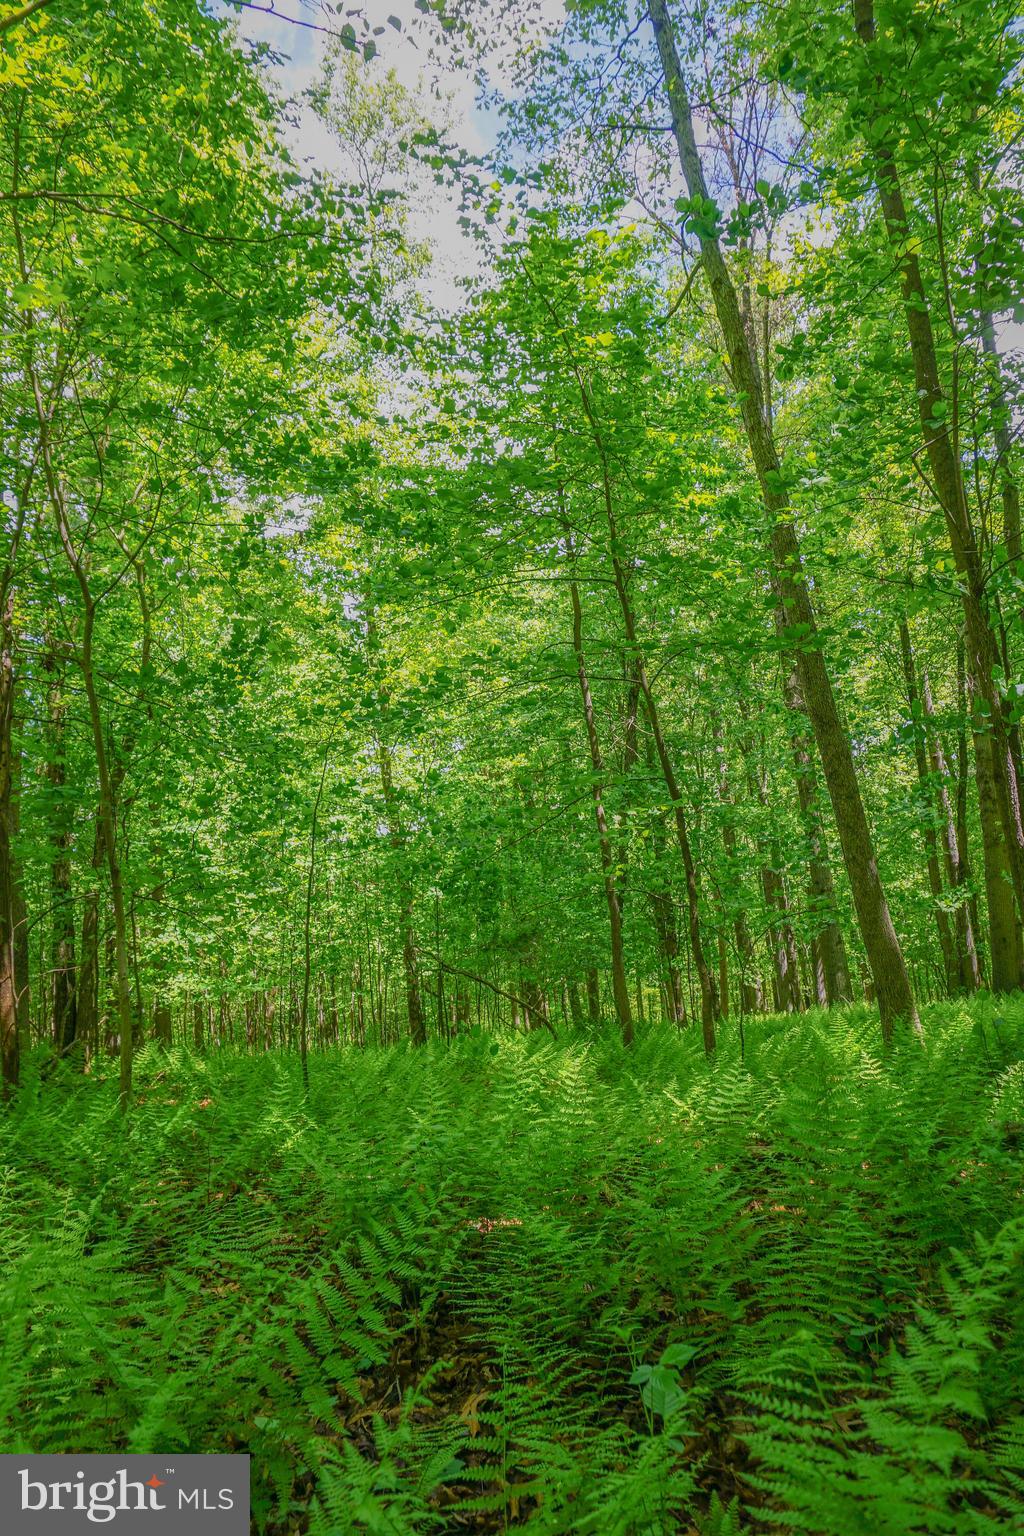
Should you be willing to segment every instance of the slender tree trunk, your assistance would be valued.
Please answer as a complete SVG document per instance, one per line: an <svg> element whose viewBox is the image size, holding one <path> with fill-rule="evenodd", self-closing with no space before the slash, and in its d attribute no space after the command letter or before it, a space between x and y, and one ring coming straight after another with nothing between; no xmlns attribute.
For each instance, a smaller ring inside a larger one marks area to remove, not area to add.
<svg viewBox="0 0 1024 1536"><path fill-rule="evenodd" d="M647 678L645 667L641 661L639 675L656 751L671 802L676 833L684 870L690 949L697 974L701 1000L701 1018L703 1039L706 1052L710 1055L716 1048L715 1028L719 1015L719 1002L715 980L706 958L702 940L697 872L689 837L681 791L661 728L659 716ZM635 644L635 636L631 636L631 643ZM632 628L631 616L628 624Z"/></svg>
<svg viewBox="0 0 1024 1536"><path fill-rule="evenodd" d="M1015 571L1020 571L1022 562L1021 514L1019 489L1012 469L1012 450L1011 413L1005 397L1005 388L996 340L993 314L982 307L980 314L981 333L983 350L991 365L993 378L992 402L994 417L993 436L997 452L1003 517L1003 537L1008 560Z"/></svg>
<svg viewBox="0 0 1024 1536"><path fill-rule="evenodd" d="M981 981L974 926L966 887L969 880L965 847L961 845L949 789L951 779L942 742L935 720L935 713L928 673L923 670L921 692L931 773L935 783L946 877L956 897L954 932L958 989L971 994L980 987Z"/></svg>
<svg viewBox="0 0 1024 1536"><path fill-rule="evenodd" d="M588 1007L588 1019L591 1024L596 1024L600 1022L601 1013L600 1006L600 993L598 972L596 967L589 967L586 974L586 983Z"/></svg>
<svg viewBox="0 0 1024 1536"><path fill-rule="evenodd" d="M23 1050L31 1038L31 1014L29 925L21 863L16 852L20 825L22 754L16 749L11 757L12 787L8 806L10 816L9 841L11 852L11 916L13 932L14 972L16 995L17 1027ZM42 955L42 935L40 935L40 955Z"/></svg>
<svg viewBox="0 0 1024 1536"><path fill-rule="evenodd" d="M366 1033L365 1024L365 1005L362 974L362 962L360 957L356 963L357 967L356 976L356 992L355 996L356 1008L356 1025L358 1033L358 1042L361 1048L365 1046Z"/></svg>
<svg viewBox="0 0 1024 1536"><path fill-rule="evenodd" d="M91 599L86 596L87 607L83 629L81 668L87 698L99 784L99 821L105 845L114 921L114 951L117 1013L120 1038L119 1053L119 1093L122 1106L128 1108L132 1086L133 1042L128 959L127 919L121 867L116 838L116 816L101 713L93 664L92 645L95 609Z"/></svg>
<svg viewBox="0 0 1024 1536"><path fill-rule="evenodd" d="M956 777L955 784L955 815L956 835L964 883L970 887L969 914L978 951L979 972L984 985L985 963L978 897L972 883L967 820L969 765L966 724L968 713L965 649L960 635L956 649L957 699Z"/></svg>
<svg viewBox="0 0 1024 1536"><path fill-rule="evenodd" d="M670 892L663 888L652 892L650 897L660 956L662 961L668 1022L683 1026L687 1020L682 981L678 964L679 946L674 903Z"/></svg>
<svg viewBox="0 0 1024 1536"><path fill-rule="evenodd" d="M841 720L826 665L803 566L801 551L779 456L767 413L755 358L745 332L735 290L716 235L701 236L702 263L723 332L744 425L769 522L775 575L788 633L799 636L797 657L800 679L834 811L861 932L878 999L883 1040L890 1040L898 1019L921 1031L907 969L882 886L849 740ZM690 195L711 202L693 130L692 115L665 0L648 0L648 8L665 76L669 106L682 169Z"/></svg>
<svg viewBox="0 0 1024 1536"><path fill-rule="evenodd" d="M159 995L154 999L153 1012L153 1039L167 1050L173 1044L173 1017L170 1003L164 995Z"/></svg>
<svg viewBox="0 0 1024 1536"><path fill-rule="evenodd" d="M865 139L875 159L879 199L890 247L898 261L922 435L935 495L942 510L958 575L964 615L969 672L975 697L974 732L981 816L995 821L1004 843L1003 864L1007 864L1019 914L1024 917L1024 827L1021 820L1020 797L998 680L1002 669L997 637L986 604L986 576L971 515L955 439L957 402L954 396L952 417L941 381L929 302L911 231L894 151L886 135L887 115L873 116L871 101L862 103L869 115L864 124ZM853 0L854 27L869 58L882 66L876 47L873 0ZM985 847L998 863L996 828L984 830ZM875 75L877 87L884 88L884 76ZM978 738L991 738L986 748Z"/></svg>
<svg viewBox="0 0 1024 1536"><path fill-rule="evenodd" d="M158 1044L169 1049L173 1041L173 1022L171 1005L166 993L167 971L163 934L155 935L152 946L154 975L153 1036ZM146 679L151 667L152 643L152 620L143 564L138 557L132 558L122 538L118 537L118 543L134 567L142 627L140 676ZM130 732L123 738L121 762L115 770L115 794L119 791L121 779L126 771L129 757L134 748L134 734ZM155 918L160 920L165 899L165 882L161 873L150 894L151 908ZM144 684L139 690L139 704L144 705L147 718L152 728L154 720L152 699L146 697ZM138 998L136 1040L138 1040L142 1021L141 987L136 957L137 994ZM162 870L164 861L158 835L153 851L153 860L158 870ZM135 935L135 911L133 905L133 935Z"/></svg>
<svg viewBox="0 0 1024 1536"><path fill-rule="evenodd" d="M341 1040L341 1033L340 1016L337 992L337 979L333 971L327 979L330 1031L330 1038L334 1044L339 1044Z"/></svg>
<svg viewBox="0 0 1024 1536"><path fill-rule="evenodd" d="M808 904L812 925L811 953L814 975L814 997L820 1007L852 1001L853 993L844 938L836 916L836 902L833 878L828 859L821 817L816 772L806 732L809 725L800 684L797 663L791 658L784 658L783 695L789 718L790 739L800 812L808 848Z"/></svg>
<svg viewBox="0 0 1024 1536"><path fill-rule="evenodd" d="M23 1044L31 1039L31 1009L29 931L28 913L20 864L16 855L12 862L12 913L14 933L14 969L17 1000L18 1030ZM18 830L18 816L20 808L20 792L13 801L14 823L12 834L12 846L16 842ZM21 766L16 756L16 766Z"/></svg>
<svg viewBox="0 0 1024 1536"><path fill-rule="evenodd" d="M68 1053L75 1044L77 1025L75 931L70 855L72 836L67 810L63 802L66 775L65 756L65 708L63 694L63 679L56 659L50 651L44 661L44 669L50 674L49 729L47 776L53 796L50 869L50 898L52 913L50 964L52 989L51 1031L55 1047L61 1054Z"/></svg>
<svg viewBox="0 0 1024 1536"><path fill-rule="evenodd" d="M72 835L64 799L66 775L65 750L65 709L62 670L52 650L47 650L42 667L50 679L48 706L48 746L46 772L53 799L51 814L50 901L52 911L50 957L52 996L50 1033L58 1053L66 1054L74 1047L77 1029L75 933L70 854Z"/></svg>
<svg viewBox="0 0 1024 1536"><path fill-rule="evenodd" d="M624 787L639 758L638 733L637 724L640 702L640 690L635 661L631 664L623 657L624 687L623 743L621 757L621 779ZM615 857L615 873L619 896L620 912L624 915L627 891L628 850L627 843L628 817L626 808L623 804L618 814L618 846Z"/></svg>
<svg viewBox="0 0 1024 1536"><path fill-rule="evenodd" d="M702 1033L706 1052L710 1055L716 1048L715 1028L719 1015L719 1001L715 979L706 959L701 931L697 870L691 847L681 792L661 729L660 720L642 661L639 670L640 681L657 754L672 805L673 815L684 871L690 946L700 988Z"/></svg>
<svg viewBox="0 0 1024 1536"><path fill-rule="evenodd" d="M899 631L904 681L910 712L914 754L925 818L922 829L925 847L927 871L944 970L947 991L951 996L958 990L960 978L953 933L944 904L945 897L939 859L938 842L932 818L932 797L923 720L923 711L919 696L910 631L905 618L900 618Z"/></svg>
<svg viewBox="0 0 1024 1536"><path fill-rule="evenodd" d="M311 929L313 898L316 874L316 845L319 813L330 759L330 743L325 750L322 768L311 816L308 865L304 912L303 945L303 982L301 998L300 1029L300 1056L304 1091L307 1096L309 1091L308 1057L309 1005L311 974Z"/></svg>
<svg viewBox="0 0 1024 1536"><path fill-rule="evenodd" d="M100 1049L99 1030L100 997L99 992L100 971L99 960L100 932L100 891L98 886L99 872L103 865L104 853L102 833L97 822L94 828L93 846L90 864L89 884L83 896L79 961L77 980L77 1034L87 1051L96 1052Z"/></svg>
<svg viewBox="0 0 1024 1536"><path fill-rule="evenodd" d="M781 855L777 840L763 835L758 837L759 879L766 910L769 915L768 937L773 971L773 993L776 1010L780 1012L800 1012L803 1006L797 949L790 916L789 902L781 869ZM757 803L766 822L772 818L766 770L756 759L753 736L749 735L742 744L748 792ZM749 713L741 705L741 712L746 720Z"/></svg>
<svg viewBox="0 0 1024 1536"><path fill-rule="evenodd" d="M996 799L992 738L983 730L974 733L975 780L978 796L986 903L988 911L988 938L992 991L1000 993L1017 990L1021 983L1021 961L1020 930L1015 907L1012 879ZM973 694L973 679L968 678L969 693Z"/></svg>
<svg viewBox="0 0 1024 1536"><path fill-rule="evenodd" d="M760 850L764 860L760 872L762 891L767 910L776 916L769 928L776 1006L780 1012L800 1012L804 1008L799 975L799 960L785 883L779 867L781 861L778 846L773 842Z"/></svg>
<svg viewBox="0 0 1024 1536"><path fill-rule="evenodd" d="M414 894L412 884L403 863L406 853L406 842L398 798L394 785L390 751L379 734L375 734L374 741L390 844L396 856L396 877L399 893L403 967L405 982L407 1018L410 1039L414 1045L426 1045L427 1035L420 985L418 953L414 920ZM368 649L375 651L379 643L375 617L371 616L367 624ZM385 714L390 706L385 692Z"/></svg>
<svg viewBox="0 0 1024 1536"><path fill-rule="evenodd" d="M1020 579L1022 567L1022 549L1020 495L1012 464L1013 435L1011 431L1012 416L1006 396L1004 379L996 339L993 313L981 305L979 315L983 351L989 362L992 377L991 404L993 415L993 437L996 449L1002 509L1003 540L1010 569ZM1009 698L1003 698L1004 716L1010 757L1018 792L1024 783L1024 752L1019 724L1012 719ZM998 618L998 639L1004 674L1008 681L1013 677L1007 632L997 595L993 600ZM977 174L971 174L971 184L978 191ZM1019 601L1015 604L1019 616L1024 606Z"/></svg>
<svg viewBox="0 0 1024 1536"><path fill-rule="evenodd" d="M34 458L26 473L17 498L13 523L0 571L0 1090L5 1098L18 1085L22 1042L27 1039L30 1008L27 915L15 845L19 819L20 791L20 759L15 743L15 717L17 686L15 658L15 587L16 565L25 524L27 502L35 470Z"/></svg>
<svg viewBox="0 0 1024 1536"><path fill-rule="evenodd" d="M554 1033L550 1020L547 996L543 988L535 978L527 976L522 985L522 998L528 1029L533 1030L545 1027Z"/></svg>
<svg viewBox="0 0 1024 1536"><path fill-rule="evenodd" d="M455 1012L455 1024L456 1032L461 1035L469 1031L470 1023L471 998L468 988L462 983L456 983Z"/></svg>
<svg viewBox="0 0 1024 1536"><path fill-rule="evenodd" d="M591 431L600 461L611 565L627 642L665 784L669 794L680 852L684 868L690 946L700 987L702 1031L705 1049L710 1055L716 1047L715 1028L719 1013L719 1000L714 976L705 956L701 931L698 882L681 792L661 726L659 714L639 643L625 569L618 551L620 546L612 493L611 473L601 431L582 374L576 373L584 413Z"/></svg>
<svg viewBox="0 0 1024 1536"><path fill-rule="evenodd" d="M156 949L153 959L155 971L153 1007L153 1034L155 1041L165 1048L169 1048L173 1042L173 1015L171 1005L166 989L166 960L163 952L162 947ZM151 892L152 911L159 917L165 900L165 886L160 882ZM158 845L154 850L154 857L158 864L162 862L161 851Z"/></svg>
<svg viewBox="0 0 1024 1536"><path fill-rule="evenodd" d="M16 939L18 923L16 908L16 874L13 845L15 776L14 761L15 748L13 736L15 689L14 643L14 589L10 586L0 594L0 764L0 1060L4 1097L17 1086L19 1079L21 1043L19 992L16 958Z"/></svg>
<svg viewBox="0 0 1024 1536"><path fill-rule="evenodd" d="M50 422L35 369L30 364L28 372L39 429L39 443L49 500L56 520L58 538L70 570L79 588L84 611L81 650L78 658L85 689L99 784L99 821L107 860L113 909L117 1007L120 1036L120 1103L125 1110L129 1106L132 1082L133 1049L126 910L121 867L117 845L115 804L93 656L96 607L82 560L74 545L63 493L51 453L49 432ZM19 229L16 236L23 280L27 274Z"/></svg>
<svg viewBox="0 0 1024 1536"><path fill-rule="evenodd" d="M584 656L582 634L582 613L578 583L574 574L569 582L573 620L573 648L592 769L592 789L605 895L609 922L613 995L618 1021L624 1044L629 1045L633 1042L634 1030L625 965L620 898L616 875L616 862L606 817L603 794L605 770L597 732L594 708ZM571 536L565 528L570 555L573 560Z"/></svg>
<svg viewBox="0 0 1024 1536"><path fill-rule="evenodd" d="M741 905L735 916L733 925L735 942L741 965L741 1010L744 1016L761 1012L764 1006L759 972L745 911ZM719 765L718 784L719 800L723 807L722 840L730 872L738 879L740 864L736 833L732 818L733 801L730 789L721 722L716 720L714 730Z"/></svg>
<svg viewBox="0 0 1024 1536"><path fill-rule="evenodd" d="M415 1045L424 1045L427 1039L419 976L419 960L413 918L414 901L411 884L405 872L399 868L397 877L400 900L403 969L405 980L407 1015L410 1038ZM392 773L390 752L377 736L376 749L390 842L399 859L404 858L405 838Z"/></svg>

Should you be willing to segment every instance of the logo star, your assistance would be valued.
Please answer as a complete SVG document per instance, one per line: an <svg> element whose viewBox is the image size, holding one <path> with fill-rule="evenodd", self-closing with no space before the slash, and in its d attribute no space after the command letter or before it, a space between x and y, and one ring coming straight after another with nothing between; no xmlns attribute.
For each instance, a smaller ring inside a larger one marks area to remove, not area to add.
<svg viewBox="0 0 1024 1536"><path fill-rule="evenodd" d="M162 1480L158 1478L154 1475L147 1481L147 1485L154 1489L165 1484Z"/></svg>

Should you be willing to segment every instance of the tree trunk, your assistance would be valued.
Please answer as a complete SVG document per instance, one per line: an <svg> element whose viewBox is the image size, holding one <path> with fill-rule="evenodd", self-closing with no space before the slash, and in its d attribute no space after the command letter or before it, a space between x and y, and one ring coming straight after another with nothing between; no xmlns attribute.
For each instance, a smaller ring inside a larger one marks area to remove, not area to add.
<svg viewBox="0 0 1024 1536"><path fill-rule="evenodd" d="M60 545L80 593L84 612L81 649L78 659L85 690L97 770L99 793L98 823L101 829L109 874L114 921L114 944L118 1021L120 1040L119 1086L121 1107L128 1109L132 1083L133 1048L126 911L122 875L116 836L116 810L101 708L96 683L93 649L96 603L91 593L86 568L74 542L65 499L51 451L50 420L37 374L30 361L27 370L39 431L39 451ZM21 278L28 278L20 229L15 228Z"/></svg>
<svg viewBox="0 0 1024 1536"><path fill-rule="evenodd" d="M900 274L922 437L936 498L942 510L958 576L964 615L969 670L975 698L974 723L976 770L978 774L981 817L996 820L1004 845L1001 863L1008 866L1018 912L1024 918L1024 828L1021 817L1019 789L1008 738L1003 699L997 682L1002 670L998 642L986 604L986 576L971 515L954 433L957 429L955 399L953 418L942 386L929 303L910 227L894 150L884 134L888 117L880 113L863 124L864 137L877 163L876 181L886 231ZM873 0L853 0L854 27L870 59L876 59ZM996 829L987 829L984 844L998 863ZM992 738L987 749L978 741L982 735ZM877 87L884 87L884 76L875 75ZM871 102L863 103L870 114Z"/></svg>
<svg viewBox="0 0 1024 1536"><path fill-rule="evenodd" d="M827 854L818 796L817 778L806 732L808 722L796 661L784 657L783 696L789 716L791 750L797 787L798 802L808 848L808 905L812 928L811 950L814 975L814 997L820 1007L853 1001L853 992L844 938L836 917L835 888Z"/></svg>
<svg viewBox="0 0 1024 1536"><path fill-rule="evenodd" d="M955 819L957 843L965 882L971 889L968 908L978 953L979 972L983 985L986 970L978 898L972 882L967 821L967 810L969 767L966 724L968 712L965 653L962 636L958 636L956 650L957 694L957 719L955 801Z"/></svg>
<svg viewBox="0 0 1024 1536"><path fill-rule="evenodd" d="M623 661L624 678L623 741L621 757L621 780L623 787L639 759L638 732L637 726L640 701L640 690L635 658L631 665L624 656ZM628 813L623 803L618 814L618 846L615 856L615 876L619 897L620 914L624 915L627 891L628 850L627 845ZM621 793L624 800L624 787Z"/></svg>
<svg viewBox="0 0 1024 1536"><path fill-rule="evenodd" d="M758 837L759 879L766 910L769 915L768 939L772 964L774 1005L778 1012L802 1012L803 1002L799 973L799 961L784 879L781 872L781 855L777 839ZM766 822L770 819L771 811L766 769L756 760L753 736L748 734L742 744L748 792L757 803ZM741 702L740 712L747 721L749 713Z"/></svg>
<svg viewBox="0 0 1024 1536"><path fill-rule="evenodd" d="M311 819L303 933L303 981L301 997L300 1028L300 1050L301 1068L304 1090L307 1096L309 1091L308 1061L309 1005L311 974L311 931L313 898L316 874L316 847L319 815L330 758L330 741L324 753L322 768L312 810Z"/></svg>
<svg viewBox="0 0 1024 1536"><path fill-rule="evenodd" d="M92 640L95 608L88 596L83 634L81 667L88 704L99 783L99 821L106 851L114 920L114 952L119 1043L119 1095L122 1108L128 1108L132 1088L133 1042L128 959L127 923L121 866L116 838L116 816L101 712L93 667Z"/></svg>
<svg viewBox="0 0 1024 1536"><path fill-rule="evenodd" d="M759 972L745 911L741 905L735 916L733 925L735 941L741 968L741 1010L744 1016L761 1012L764 1006ZM733 804L725 755L721 722L716 720L714 732L719 765L718 784L718 795L724 811L722 823L722 841L728 865L732 874L737 874L740 864L735 827L731 815Z"/></svg>
<svg viewBox="0 0 1024 1536"><path fill-rule="evenodd" d="M9 841L11 852L11 914L13 934L13 957L16 1000L17 1025L22 1050L31 1039L31 1003L30 980L31 962L29 946L30 929L21 864L16 851L20 824L22 755L20 751L14 750L11 761L12 789L9 801L10 826Z"/></svg>
<svg viewBox="0 0 1024 1536"><path fill-rule="evenodd" d="M747 438L771 529L771 544L777 585L788 633L798 638L797 665L836 820L860 928L877 995L883 1039L889 1042L898 1019L920 1032L920 1023L904 958L886 902L849 741L841 720L825 662L804 570L799 542L774 435L768 420L758 370L744 328L736 294L716 235L701 235L702 262L722 328ZM693 130L692 116L665 1L648 0L648 8L665 76L669 106L681 165L690 195L711 202Z"/></svg>
<svg viewBox="0 0 1024 1536"><path fill-rule="evenodd" d="M167 999L161 996L154 1001L153 1022L153 1036L155 1041L165 1048L170 1048L173 1042L173 1019L171 1007Z"/></svg>
<svg viewBox="0 0 1024 1536"><path fill-rule="evenodd" d="M662 961L667 1015L667 1021L682 1027L686 1022L686 1012L682 981L678 964L679 946L674 903L670 892L666 889L652 891L650 897L658 943L659 953Z"/></svg>
<svg viewBox="0 0 1024 1536"><path fill-rule="evenodd" d="M923 721L923 712L919 697L910 632L906 619L900 618L899 631L904 681L910 713L914 755L925 818L922 828L928 877L948 993L953 996L959 988L959 971L953 934L944 902L944 891L939 859L937 837L932 818L932 798Z"/></svg>
<svg viewBox="0 0 1024 1536"><path fill-rule="evenodd" d="M639 673L646 709L663 775L670 799L684 871L690 946L700 988L702 1033L706 1053L712 1054L717 1046L715 1028L719 1015L719 1001L715 980L707 961L702 941L697 873L689 838L681 792L661 729L658 713L647 679L645 667L641 661Z"/></svg>
<svg viewBox="0 0 1024 1536"><path fill-rule="evenodd" d="M962 847L949 791L950 776L941 739L935 721L935 713L928 673L923 670L921 689L930 767L936 788L946 878L956 897L954 933L958 989L971 994L981 986L979 959L967 890L970 875L967 868L966 845Z"/></svg>
<svg viewBox="0 0 1024 1536"><path fill-rule="evenodd" d="M100 1001L99 997L100 893L98 885L99 873L103 863L103 838L97 821L94 828L93 847L90 864L89 885L84 895L83 900L77 983L77 1033L86 1051L98 1052L100 1048L99 1031Z"/></svg>
<svg viewBox="0 0 1024 1536"><path fill-rule="evenodd" d="M600 993L598 972L596 967L589 967L586 974L586 982L588 1009L588 1016L590 1024L596 1024L600 1022Z"/></svg>
<svg viewBox="0 0 1024 1536"><path fill-rule="evenodd" d="M720 1015L721 1019L727 1019L729 1014L729 975L728 944L723 930L719 928L717 936L718 958L718 967L719 971L718 980Z"/></svg>
<svg viewBox="0 0 1024 1536"><path fill-rule="evenodd" d="M782 1012L799 1012L803 1010L803 999L800 985L798 952L790 915L789 903L784 880L779 870L780 856L778 845L773 842L760 850L766 858L760 870L760 878L766 909L778 919L771 923L769 929L776 1010Z"/></svg>
<svg viewBox="0 0 1024 1536"><path fill-rule="evenodd" d="M983 307L980 312L980 321L983 350L991 365L993 376L993 410L995 419L993 433L998 459L1003 519L1003 537L1008 560L1015 571L1020 572L1022 563L1022 546L1020 500L1019 490L1011 468L1013 436L1011 430L1011 414L1005 396L1005 388L996 340L993 315Z"/></svg>
<svg viewBox="0 0 1024 1536"><path fill-rule="evenodd" d="M406 842L398 799L394 786L390 751L379 735L375 733L374 741L390 844L396 855L396 876L399 893L403 967L405 982L407 1018L410 1039L414 1045L426 1045L427 1035L420 987L418 954L414 921L414 892L403 862L406 850ZM375 648L377 644L376 620L371 617L367 625L368 646ZM385 693L385 713L389 707Z"/></svg>
<svg viewBox="0 0 1024 1536"><path fill-rule="evenodd" d="M669 794L684 871L690 944L700 988L702 1030L705 1049L709 1055L716 1049L715 1028L719 1013L719 1000L714 976L705 956L701 931L698 882L681 792L661 726L659 715L640 646L623 562L618 552L620 545L612 492L611 471L601 432L583 375L576 370L582 405L600 461L610 560L626 638L665 784Z"/></svg>
<svg viewBox="0 0 1024 1536"><path fill-rule="evenodd" d="M535 978L528 978L523 981L522 992L522 1000L529 1029L535 1030L543 1027L554 1033L550 1020L547 996L543 988Z"/></svg>
<svg viewBox="0 0 1024 1536"><path fill-rule="evenodd" d="M65 748L65 711L62 670L51 649L44 656L43 668L50 678L48 706L49 733L46 772L53 799L51 814L50 901L52 909L50 959L52 992L51 1035L56 1049L61 1055L70 1052L75 1043L77 1028L75 933L70 854L72 834L64 798L66 775Z"/></svg>
<svg viewBox="0 0 1024 1536"><path fill-rule="evenodd" d="M1005 840L996 803L992 738L983 730L974 733L973 743L982 845L984 879L989 922L988 936L992 991L997 993L1017 990L1021 983L1021 961L1020 930L1014 903L1014 893ZM968 679L968 691L973 695L973 678Z"/></svg>
<svg viewBox="0 0 1024 1536"><path fill-rule="evenodd" d="M21 1043L18 971L16 960L18 920L16 908L16 873L13 848L16 778L14 766L15 747L13 734L15 689L14 642L14 590L10 587L0 595L0 765L0 1064L4 1097L17 1086L19 1080Z"/></svg>
<svg viewBox="0 0 1024 1536"><path fill-rule="evenodd" d="M573 648L592 769L592 791L609 925L613 992L617 1017L624 1044L631 1045L634 1031L625 966L620 898L616 876L616 862L607 822L603 796L604 765L597 732L594 708L584 657L582 635L582 612L577 579L574 574L569 583L573 618ZM566 524L566 536L570 557L574 559L571 537Z"/></svg>
<svg viewBox="0 0 1024 1536"><path fill-rule="evenodd" d="M403 970L405 982L407 1018L410 1040L416 1045L425 1045L427 1037L419 980L419 962L413 916L414 903L410 883L404 875L400 875L399 880ZM390 759L387 749L378 743L379 760L392 845L399 850L403 849L404 839L397 811L390 766Z"/></svg>

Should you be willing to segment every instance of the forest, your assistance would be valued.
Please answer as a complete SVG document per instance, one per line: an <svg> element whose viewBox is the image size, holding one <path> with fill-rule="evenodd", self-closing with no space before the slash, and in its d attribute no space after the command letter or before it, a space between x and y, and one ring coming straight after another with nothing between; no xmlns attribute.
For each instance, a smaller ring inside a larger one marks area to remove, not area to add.
<svg viewBox="0 0 1024 1536"><path fill-rule="evenodd" d="M0 1451L13 1453L248 1453L253 1536L531 1531L550 1536L989 1536L1024 1525L1024 24L1002 0L130 0L0 2L0 461Z"/></svg>

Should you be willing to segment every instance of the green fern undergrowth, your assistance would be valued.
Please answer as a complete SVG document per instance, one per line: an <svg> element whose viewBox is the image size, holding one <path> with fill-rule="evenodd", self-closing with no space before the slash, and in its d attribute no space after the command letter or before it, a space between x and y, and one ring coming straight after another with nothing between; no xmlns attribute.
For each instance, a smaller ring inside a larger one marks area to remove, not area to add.
<svg viewBox="0 0 1024 1536"><path fill-rule="evenodd" d="M613 1037L475 1036L421 1050L341 1050L310 1058L308 1099L298 1061L287 1056L147 1051L139 1064L137 1101L126 1123L118 1112L115 1076L82 1076L37 1059L0 1120L1 1414L4 1451L250 1451L254 1530L262 1533L530 1531L625 1536L783 1531L828 1536L991 1533L1024 1526L1024 998L928 1008L924 1049L905 1042L883 1057L869 1008L748 1022L743 1053L731 1028L709 1065L694 1031L653 1030L628 1053Z"/></svg>

